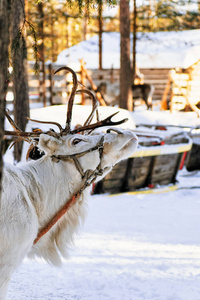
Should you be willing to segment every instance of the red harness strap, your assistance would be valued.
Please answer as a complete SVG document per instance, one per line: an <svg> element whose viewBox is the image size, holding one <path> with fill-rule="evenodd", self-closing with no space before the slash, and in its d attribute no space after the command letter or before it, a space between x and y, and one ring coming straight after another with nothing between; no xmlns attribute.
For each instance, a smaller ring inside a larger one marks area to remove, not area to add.
<svg viewBox="0 0 200 300"><path fill-rule="evenodd" d="M73 195L71 199L58 211L47 225L40 230L33 244L36 244L42 236L46 234L57 222L69 209L75 203L77 199L80 194L78 193L74 195Z"/></svg>

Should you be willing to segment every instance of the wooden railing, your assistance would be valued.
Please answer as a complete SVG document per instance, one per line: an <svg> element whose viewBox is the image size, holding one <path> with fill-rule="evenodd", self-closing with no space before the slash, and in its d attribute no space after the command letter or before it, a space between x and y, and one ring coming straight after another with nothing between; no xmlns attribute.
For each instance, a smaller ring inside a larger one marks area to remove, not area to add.
<svg viewBox="0 0 200 300"><path fill-rule="evenodd" d="M34 107L38 104L41 106L60 104L67 103L68 96L71 90L72 86L72 79L71 74L66 72L67 71L62 71L54 75L54 71L64 65L59 65L55 63L45 63L45 85L42 84L43 76L42 72L38 72L38 74L35 74L34 69L34 62L28 62L28 72L29 94L30 107ZM79 65L78 70L73 70L77 73L78 79L82 84L94 91L95 91L99 84L103 81L109 84L119 84L120 77L120 73L118 69L88 70L85 67L84 63L81 60ZM152 70L142 69L140 70L144 75L145 83L150 83L154 85L155 91L153 96L153 100L161 100L165 89L166 84L168 80L168 71L170 71L166 69L156 70ZM77 95L76 98L77 103L85 103L84 95ZM12 101L12 97L7 97L7 105L11 106L13 102ZM103 101L98 94L97 97L102 105ZM12 82L9 87L9 92L12 93Z"/></svg>

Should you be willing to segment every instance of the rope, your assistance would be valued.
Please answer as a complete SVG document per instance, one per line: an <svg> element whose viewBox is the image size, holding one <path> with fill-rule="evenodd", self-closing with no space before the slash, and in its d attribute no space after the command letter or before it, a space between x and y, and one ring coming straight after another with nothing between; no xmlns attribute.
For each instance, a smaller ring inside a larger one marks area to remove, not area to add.
<svg viewBox="0 0 200 300"><path fill-rule="evenodd" d="M73 195L71 199L65 204L61 210L57 212L51 220L52 221L49 221L47 225L40 230L33 244L35 244L39 241L41 237L47 233L57 222L69 209L76 201L79 195L77 195L80 193Z"/></svg>
<svg viewBox="0 0 200 300"><path fill-rule="evenodd" d="M100 160L99 164L94 171L89 170L84 173L81 167L78 162L78 169L83 179L85 177L85 181L81 188L78 192L74 193L70 200L61 208L47 224L47 225L42 228L39 232L36 238L33 243L34 244L35 244L39 241L41 237L45 235L58 221L76 202L78 197L82 194L82 192L94 182L97 177L102 175L104 171L101 167L101 161L103 150L103 143L104 137L102 137L99 143L94 147L88 150L78 154L71 156L71 159L72 157L77 168L77 165L78 159L77 161L76 156L80 157L86 153L99 149L99 154ZM55 159L59 161L61 159L66 160L64 159L69 158L69 156L61 155L57 156L52 156L53 161Z"/></svg>

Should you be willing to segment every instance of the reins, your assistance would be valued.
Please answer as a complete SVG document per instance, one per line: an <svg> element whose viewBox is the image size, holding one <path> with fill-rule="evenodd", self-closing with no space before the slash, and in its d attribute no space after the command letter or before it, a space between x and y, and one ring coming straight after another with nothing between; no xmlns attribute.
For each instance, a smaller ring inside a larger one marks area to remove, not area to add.
<svg viewBox="0 0 200 300"><path fill-rule="evenodd" d="M82 179L85 179L84 183L78 192L74 193L70 199L66 203L53 217L43 228L39 231L37 236L33 243L34 244L36 244L40 239L43 236L60 220L62 216L64 216L67 211L75 204L77 200L81 195L84 190L88 187L96 180L97 176L101 176L105 170L101 168L101 160L103 152L103 148L104 136L102 136L98 144L95 146L85 151L72 155L64 155L52 156L52 160L56 160L57 163L60 160L66 161L69 159L73 159L76 167L80 173L82 177ZM90 170L88 170L84 172L77 159L77 157L80 157L90 152L95 150L99 150L99 155L100 161L98 165L94 171ZM78 166L77 164L78 161Z"/></svg>

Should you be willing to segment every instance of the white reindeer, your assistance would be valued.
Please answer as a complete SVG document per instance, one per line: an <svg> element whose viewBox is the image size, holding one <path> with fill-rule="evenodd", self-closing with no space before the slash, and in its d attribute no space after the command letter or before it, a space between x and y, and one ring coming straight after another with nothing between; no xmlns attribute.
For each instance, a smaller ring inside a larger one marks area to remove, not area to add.
<svg viewBox="0 0 200 300"><path fill-rule="evenodd" d="M131 131L121 130L110 130L106 133L93 131L92 133L79 134L76 132L87 131L105 125L109 125L111 116L103 121L99 121L95 124L86 124L82 127L72 131L70 127L71 118L70 113L70 102L69 100L67 125L64 130L60 128L60 133L56 133L51 131L47 133L34 133L39 135L39 148L45 152L44 156L38 160L28 162L22 166L5 165L3 170L2 195L0 205L0 300L6 299L6 295L10 279L14 271L20 264L26 255L30 257L38 256L44 258L47 262L57 266L61 265L61 257L68 258L68 248L73 240L73 237L86 215L87 198L90 191L90 184L95 181L102 179L112 168L117 162L128 157L133 153L137 146L137 137ZM73 203L63 216L58 220L56 224L51 225L50 230L44 235L38 235L50 220L54 219L55 214L61 210L72 198L76 200ZM17 127L17 136L31 136L31 133L21 133Z"/></svg>

